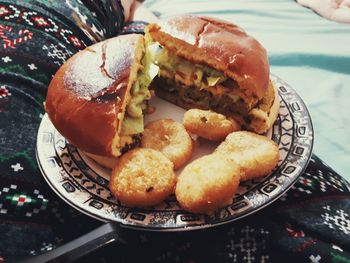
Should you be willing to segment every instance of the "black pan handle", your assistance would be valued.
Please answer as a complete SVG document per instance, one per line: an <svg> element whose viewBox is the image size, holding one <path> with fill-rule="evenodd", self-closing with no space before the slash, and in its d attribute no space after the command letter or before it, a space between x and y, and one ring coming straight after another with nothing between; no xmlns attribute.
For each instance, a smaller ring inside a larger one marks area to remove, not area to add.
<svg viewBox="0 0 350 263"><path fill-rule="evenodd" d="M18 262L23 263L31 263L52 262L56 263L61 262L72 262L77 259L95 251L99 249L112 242L115 242L124 244L126 243L119 235L119 226L115 223L109 222L74 240L43 254L26 259Z"/></svg>

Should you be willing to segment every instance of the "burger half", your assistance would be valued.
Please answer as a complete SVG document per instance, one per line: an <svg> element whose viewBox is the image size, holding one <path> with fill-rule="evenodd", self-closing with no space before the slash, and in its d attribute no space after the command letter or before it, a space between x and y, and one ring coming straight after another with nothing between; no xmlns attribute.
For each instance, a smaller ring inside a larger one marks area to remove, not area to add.
<svg viewBox="0 0 350 263"><path fill-rule="evenodd" d="M151 57L150 61L159 67L159 72L152 84L156 91L157 95L186 109L192 108L209 109L234 118L246 129L261 133L266 132L273 124L278 114L279 104L278 94L269 78L269 65L266 51L259 42L247 34L239 27L228 22L212 18L189 15L183 15L171 18L158 24L152 24L147 27L145 36L147 53Z"/></svg>
<svg viewBox="0 0 350 263"><path fill-rule="evenodd" d="M271 127L277 116L279 107L278 95L269 77L269 66L266 52L259 42L249 36L239 27L230 23L212 18L184 15L171 18L158 24L151 24L146 28L145 37L136 34L120 36L99 43L89 47L71 57L56 73L49 86L45 106L50 119L58 131L73 144L104 166L113 167L116 157L139 145L141 136L144 129L143 114L147 108L150 97L149 85L155 89L157 95L184 108L192 108L209 109L234 118L245 128L262 134Z"/></svg>
<svg viewBox="0 0 350 263"><path fill-rule="evenodd" d="M139 145L144 126L143 119L143 112L147 106L147 102L151 97L148 87L154 75L150 76L150 63L145 55L144 37L134 34L118 37L93 45L74 55L57 71L49 86L45 106L50 119L58 131L73 144L101 163L109 166L107 157L117 157L126 151Z"/></svg>

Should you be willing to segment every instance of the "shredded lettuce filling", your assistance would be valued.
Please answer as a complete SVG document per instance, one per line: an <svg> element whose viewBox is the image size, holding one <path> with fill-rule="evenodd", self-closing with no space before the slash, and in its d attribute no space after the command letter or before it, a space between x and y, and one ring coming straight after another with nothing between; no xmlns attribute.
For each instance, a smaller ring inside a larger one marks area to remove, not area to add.
<svg viewBox="0 0 350 263"><path fill-rule="evenodd" d="M143 67L138 73L137 79L131 89L131 97L130 101L127 106L122 125L121 135L130 135L135 134L142 133L144 129L143 112L147 106L146 101L151 98L151 94L148 88L154 77L158 74L159 68L153 64L147 48L145 53L141 62L142 62Z"/></svg>
<svg viewBox="0 0 350 263"><path fill-rule="evenodd" d="M172 54L165 48L154 42L149 44L147 48L153 63L159 66L160 70L164 69L166 70L178 78L182 79L185 84L190 83L201 88L212 87L224 82L228 79L223 73L216 70L205 65L199 64L194 64L178 56Z"/></svg>

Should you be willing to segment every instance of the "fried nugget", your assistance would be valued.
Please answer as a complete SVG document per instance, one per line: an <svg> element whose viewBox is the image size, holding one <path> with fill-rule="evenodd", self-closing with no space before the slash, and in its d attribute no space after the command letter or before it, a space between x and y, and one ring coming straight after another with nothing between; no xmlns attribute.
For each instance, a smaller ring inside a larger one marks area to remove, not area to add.
<svg viewBox="0 0 350 263"><path fill-rule="evenodd" d="M186 166L179 176L177 181L175 193L178 201L182 208L188 211L196 213L202 213L209 214L215 210L231 203L235 193L239 185L240 177L240 170L238 164L230 158L220 153L214 153L197 159Z"/></svg>
<svg viewBox="0 0 350 263"><path fill-rule="evenodd" d="M234 119L229 119L225 116L221 114L208 110L190 109L184 114L184 118L183 123L186 129L186 130L203 138L214 141L218 141L222 140L230 133L234 131L240 130L240 126Z"/></svg>
<svg viewBox="0 0 350 263"><path fill-rule="evenodd" d="M124 204L131 207L145 207L155 205L163 201L169 194L173 193L176 182L176 176L173 170L173 163L161 153L152 149L146 149L138 148L128 152L122 156L113 170L110 179L110 190L113 195Z"/></svg>
<svg viewBox="0 0 350 263"><path fill-rule="evenodd" d="M219 152L227 155L238 163L242 172L241 181L243 181L267 175L276 167L279 159L279 152L278 145L273 141L262 135L259 135L252 132L244 131L237 132L233 132L226 137L225 141L220 144L214 152Z"/></svg>
<svg viewBox="0 0 350 263"><path fill-rule="evenodd" d="M174 170L179 168L189 161L191 157L193 148L192 141L190 136L182 124L170 119L161 119L148 123L146 126L142 136L141 145L144 148L151 148L161 152L174 163Z"/></svg>

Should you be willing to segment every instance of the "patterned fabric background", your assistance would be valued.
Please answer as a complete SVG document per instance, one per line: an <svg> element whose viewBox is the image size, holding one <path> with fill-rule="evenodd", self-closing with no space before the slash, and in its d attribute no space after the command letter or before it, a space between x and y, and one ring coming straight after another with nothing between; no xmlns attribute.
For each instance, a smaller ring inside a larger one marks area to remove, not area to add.
<svg viewBox="0 0 350 263"><path fill-rule="evenodd" d="M247 263L258 262L349 262L350 258L350 209L349 197L350 185L314 155L307 169L291 190L280 199L270 206L254 214L236 222L222 226L199 231L178 233L155 233L125 230L121 232L122 237L128 241L128 245L112 245L93 255L82 259L78 262L95 262L99 260L103 262L113 262L117 259L121 262L185 262L189 263L200 262L243 262Z"/></svg>
<svg viewBox="0 0 350 263"><path fill-rule="evenodd" d="M0 263L42 253L83 234L102 224L69 207L55 195L42 178L35 159L35 144L37 130L44 110L43 105L47 86L56 70L68 58L82 48L114 35L121 29L124 19L120 5L115 5L116 1L82 1L76 0L54 1L9 0L0 2L0 183ZM155 234L123 230L122 235L129 240L129 245L124 245L118 249L113 244L80 262L107 262L118 260L122 262L222 262L280 262L280 260L298 262L350 262L350 214L350 203L349 184L314 156L306 171L295 186L277 202L257 214L235 223L209 230L187 233ZM142 29L143 22L129 26L124 29L133 32L135 28Z"/></svg>

